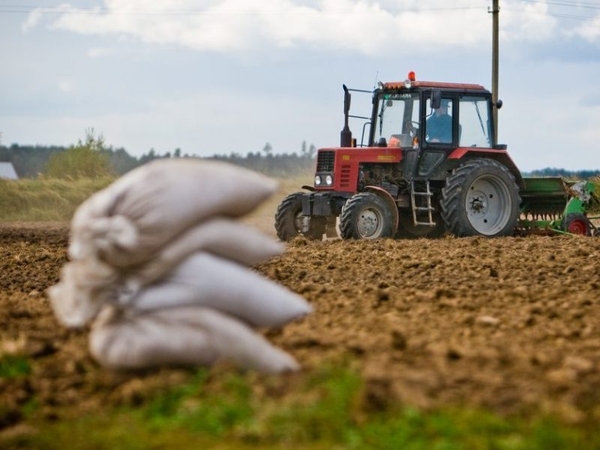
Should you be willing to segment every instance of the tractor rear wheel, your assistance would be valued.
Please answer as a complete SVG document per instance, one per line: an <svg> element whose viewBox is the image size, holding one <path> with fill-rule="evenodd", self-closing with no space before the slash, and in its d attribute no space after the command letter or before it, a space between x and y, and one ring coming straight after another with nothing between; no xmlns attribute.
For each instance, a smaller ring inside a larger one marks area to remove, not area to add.
<svg viewBox="0 0 600 450"><path fill-rule="evenodd" d="M569 233L577 235L587 236L591 236L591 232L592 228L591 224L589 220L584 214L580 213L569 213L563 220L563 230Z"/></svg>
<svg viewBox="0 0 600 450"><path fill-rule="evenodd" d="M348 199L341 210L340 221L340 234L343 239L373 239L391 237L395 234L393 214L384 199L371 192L363 192L355 195Z"/></svg>
<svg viewBox="0 0 600 450"><path fill-rule="evenodd" d="M442 190L441 208L443 218L449 231L458 236L470 236L479 235L494 237L513 235L520 213L519 206L520 202L519 189L512 175L505 166L491 159L473 159L453 170L452 174L447 178L445 186Z"/></svg>
<svg viewBox="0 0 600 450"><path fill-rule="evenodd" d="M302 215L302 198L305 193L299 192L287 196L278 207L275 216L275 227L278 238L284 241L289 241L298 236L303 235L309 239L320 240L325 232L326 222L324 217L314 217Z"/></svg>

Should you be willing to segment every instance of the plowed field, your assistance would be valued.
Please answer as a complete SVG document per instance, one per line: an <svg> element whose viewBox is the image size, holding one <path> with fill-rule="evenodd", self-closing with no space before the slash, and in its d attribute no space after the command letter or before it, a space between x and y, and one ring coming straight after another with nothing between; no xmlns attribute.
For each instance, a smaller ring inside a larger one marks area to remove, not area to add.
<svg viewBox="0 0 600 450"><path fill-rule="evenodd" d="M559 236L491 239L448 237L436 240L327 241L314 243L300 238L291 243L285 254L257 267L258 271L298 292L314 305L315 313L280 330L267 331L270 340L293 354L304 367L303 372L289 377L301 377L320 366L344 359L353 361L366 380L361 409L381 409L393 403L428 408L463 405L488 408L500 414L552 413L569 422L600 419L600 239ZM35 225L11 224L0 227L0 355L23 355L33 363L30 374L17 377L0 377L0 430L24 424L23 407L34 398L42 418L61 420L113 404L136 404L150 391L184 381L190 374L183 369L167 369L138 374L114 374L98 366L87 354L87 331L67 331L56 322L43 291L58 280L60 266L66 261L67 225ZM293 395L293 381L278 396Z"/></svg>

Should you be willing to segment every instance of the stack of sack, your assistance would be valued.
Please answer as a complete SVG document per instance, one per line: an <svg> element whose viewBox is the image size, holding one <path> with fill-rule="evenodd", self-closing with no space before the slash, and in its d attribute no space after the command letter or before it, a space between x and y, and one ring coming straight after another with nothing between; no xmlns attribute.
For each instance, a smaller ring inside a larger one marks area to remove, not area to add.
<svg viewBox="0 0 600 450"><path fill-rule="evenodd" d="M60 282L47 290L51 303L59 322L68 327L81 327L91 322L90 349L92 356L104 366L123 370L165 365L210 365L219 360L229 360L244 368L270 373L297 370L299 366L293 357L270 344L255 328L262 327L279 327L310 312L311 308L304 299L252 270L252 266L281 253L284 245L237 220L253 210L275 191L277 184L274 180L245 169L219 162L190 159L162 159L153 161L128 173L103 190L93 195L78 208L72 220L68 253L70 260L62 269Z"/></svg>

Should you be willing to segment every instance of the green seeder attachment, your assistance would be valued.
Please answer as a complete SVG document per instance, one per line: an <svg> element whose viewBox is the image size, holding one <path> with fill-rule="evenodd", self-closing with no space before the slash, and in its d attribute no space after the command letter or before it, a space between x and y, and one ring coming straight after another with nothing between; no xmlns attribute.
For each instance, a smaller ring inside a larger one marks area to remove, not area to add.
<svg viewBox="0 0 600 450"><path fill-rule="evenodd" d="M526 187L520 191L522 201L521 206L521 216L518 227L518 231L523 234L548 234L557 233L585 235L589 236L599 234L597 228L591 221L600 217L589 217L588 212L598 212L600 208L600 202L594 191L595 187L593 183L588 181L581 181L575 182L567 181L560 177L548 177L546 178L524 178Z"/></svg>

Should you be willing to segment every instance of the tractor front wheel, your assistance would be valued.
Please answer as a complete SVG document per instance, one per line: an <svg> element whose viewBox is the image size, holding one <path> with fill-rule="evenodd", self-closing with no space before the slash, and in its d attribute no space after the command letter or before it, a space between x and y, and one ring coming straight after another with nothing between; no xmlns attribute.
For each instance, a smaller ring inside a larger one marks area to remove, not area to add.
<svg viewBox="0 0 600 450"><path fill-rule="evenodd" d="M591 224L589 220L584 214L580 213L569 213L563 220L563 230L569 233L577 235L587 236L591 236L591 232L592 228Z"/></svg>
<svg viewBox="0 0 600 450"><path fill-rule="evenodd" d="M298 236L303 235L309 239L318 240L322 239L326 226L326 221L324 217L314 217L302 215L302 199L304 193L300 192L289 195L285 198L278 207L275 216L275 227L278 238L284 241L289 241Z"/></svg>
<svg viewBox="0 0 600 450"><path fill-rule="evenodd" d="M449 231L458 236L470 236L481 235L489 237L509 236L513 235L520 213L519 206L520 202L519 191L513 176L504 165L490 159L475 159L467 162L455 169L447 179L446 184L442 191L441 209L443 218Z"/></svg>
<svg viewBox="0 0 600 450"><path fill-rule="evenodd" d="M340 217L340 234L343 239L373 239L391 237L395 234L393 214L385 200L371 192L363 192L355 195L346 201L342 209Z"/></svg>

